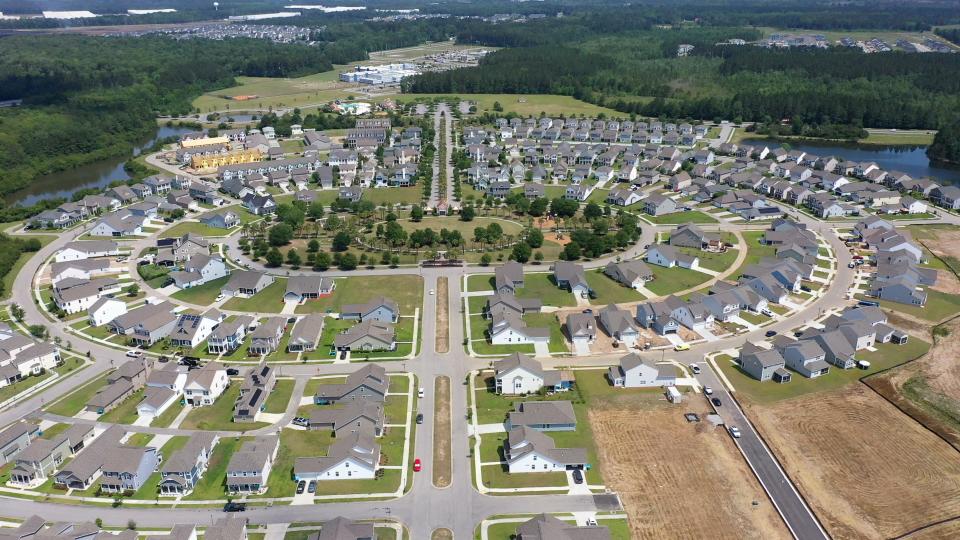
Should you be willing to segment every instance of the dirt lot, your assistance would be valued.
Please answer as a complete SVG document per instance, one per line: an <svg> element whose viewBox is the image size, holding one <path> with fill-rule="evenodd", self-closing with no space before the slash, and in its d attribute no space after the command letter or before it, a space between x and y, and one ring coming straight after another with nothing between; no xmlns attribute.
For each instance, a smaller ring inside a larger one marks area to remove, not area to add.
<svg viewBox="0 0 960 540"><path fill-rule="evenodd" d="M433 485L443 488L450 485L452 473L451 454L451 421L450 398L450 380L447 376L436 377L434 390L435 394L433 444L434 448L433 465Z"/></svg>
<svg viewBox="0 0 960 540"><path fill-rule="evenodd" d="M656 538L697 539L701 538L758 539L789 538L788 531L723 428L714 428L704 421L696 424L687 423L681 414L691 411L704 414L708 411L702 404L677 406L667 405L658 394L644 393L628 401L619 399L609 406L592 408L589 415L608 486L620 495L627 513L633 538Z"/></svg>
<svg viewBox="0 0 960 540"><path fill-rule="evenodd" d="M563 235L563 237L559 237L557 233L552 231L557 225L555 220L545 217L536 219L535 225L543 231L545 240L555 242L561 245L567 245L571 240L569 235Z"/></svg>
<svg viewBox="0 0 960 540"><path fill-rule="evenodd" d="M938 540L950 538L960 538L960 521L955 520L934 526L903 537L906 540Z"/></svg>
<svg viewBox="0 0 960 540"><path fill-rule="evenodd" d="M449 352L449 312L448 289L448 277L438 277L436 294L437 306L437 326L435 342L436 353L445 353Z"/></svg>
<svg viewBox="0 0 960 540"><path fill-rule="evenodd" d="M833 392L819 393L780 402L770 407L751 407L750 415L767 439L791 476L834 538L889 538L960 513L960 462L957 451L863 385L851 385Z"/></svg>

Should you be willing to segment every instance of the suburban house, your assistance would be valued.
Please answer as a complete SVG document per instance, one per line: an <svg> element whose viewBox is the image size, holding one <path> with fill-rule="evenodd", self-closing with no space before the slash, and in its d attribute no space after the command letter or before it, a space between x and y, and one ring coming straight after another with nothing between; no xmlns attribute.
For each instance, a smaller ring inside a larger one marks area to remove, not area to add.
<svg viewBox="0 0 960 540"><path fill-rule="evenodd" d="M269 317L265 321L261 322L251 334L251 342L248 350L251 355L267 355L277 350L282 339L286 326L286 318L282 317Z"/></svg>
<svg viewBox="0 0 960 540"><path fill-rule="evenodd" d="M384 403L389 385L389 379L384 368L375 364L368 364L348 375L345 383L325 384L319 386L314 396L314 402L319 405L323 405L361 400L372 401L380 403Z"/></svg>
<svg viewBox="0 0 960 540"><path fill-rule="evenodd" d="M677 378L675 367L665 364L656 364L647 359L641 357L634 352L620 358L618 366L610 367L607 374L608 378L613 386L621 388L636 388L674 386Z"/></svg>
<svg viewBox="0 0 960 540"><path fill-rule="evenodd" d="M372 320L384 323L396 323L399 316L399 310L396 302L388 298L380 296L362 304L355 304L345 305L341 308L340 315L340 319L351 320L359 320L363 322Z"/></svg>
<svg viewBox="0 0 960 540"><path fill-rule="evenodd" d="M677 266L694 270L699 269L699 258L695 256L690 255L681 252L671 245L659 244L655 244L650 246L645 255L645 259L647 263L669 268Z"/></svg>
<svg viewBox="0 0 960 540"><path fill-rule="evenodd" d="M371 479L375 478L380 459L380 445L369 435L357 432L337 440L328 447L326 457L297 457L294 464L293 481L315 481L355 479Z"/></svg>
<svg viewBox="0 0 960 540"><path fill-rule="evenodd" d="M508 471L512 473L531 473L565 471L571 469L584 469L587 464L587 454L585 448L557 448L553 438L535 429L524 426L510 431L504 446L504 455L506 459Z"/></svg>
<svg viewBox="0 0 960 540"><path fill-rule="evenodd" d="M61 262L86 259L94 257L108 257L120 255L120 248L118 243L110 240L86 240L84 241L75 241L67 243L55 255L54 262Z"/></svg>
<svg viewBox="0 0 960 540"><path fill-rule="evenodd" d="M227 276L230 272L222 258L203 254L195 254L185 263L183 271L177 271L169 272L176 286L182 289L201 285L220 278Z"/></svg>
<svg viewBox="0 0 960 540"><path fill-rule="evenodd" d="M568 315L564 326L568 336L572 343L582 345L591 343L596 340L597 332L596 320L591 312L589 313L572 313Z"/></svg>
<svg viewBox="0 0 960 540"><path fill-rule="evenodd" d="M554 264L553 271L553 276L557 286L563 289L567 289L575 295L581 298L586 298L593 292L587 280L583 266L569 261L558 261Z"/></svg>
<svg viewBox="0 0 960 540"><path fill-rule="evenodd" d="M336 286L335 280L325 277L313 275L307 275L303 276L291 276L287 281L286 290L284 296L284 301L301 303L309 299L315 299L332 294Z"/></svg>
<svg viewBox="0 0 960 540"><path fill-rule="evenodd" d="M197 315L186 313L179 315L176 325L169 335L170 341L173 346L192 349L198 346L210 335L213 329L226 317L215 309L211 309L201 315Z"/></svg>
<svg viewBox="0 0 960 540"><path fill-rule="evenodd" d="M38 425L24 421L20 421L8 427L0 433L0 467L15 460L20 451L29 446L32 441L37 438L40 432Z"/></svg>
<svg viewBox="0 0 960 540"><path fill-rule="evenodd" d="M507 432L524 427L530 428L540 431L574 431L576 427L576 417L571 402L567 401L527 401L518 403L516 410L508 413L507 426Z"/></svg>
<svg viewBox="0 0 960 540"><path fill-rule="evenodd" d="M521 353L514 353L495 364L495 390L497 394L512 395L519 395L535 393L545 389L552 392L565 391L572 387L574 380L572 372L559 370L546 370L542 368L540 362Z"/></svg>
<svg viewBox="0 0 960 540"><path fill-rule="evenodd" d="M231 273L231 277L221 290L225 296L233 296L247 298L256 294L274 282L274 278L272 275L257 271L249 270L238 270Z"/></svg>
<svg viewBox="0 0 960 540"><path fill-rule="evenodd" d="M610 304L599 311L598 317L600 325L609 336L629 347L636 345L640 334L633 317L629 311L619 308L614 304Z"/></svg>
<svg viewBox="0 0 960 540"><path fill-rule="evenodd" d="M157 448L151 447L138 447L122 445L108 447L101 468L100 491L108 493L117 493L136 492L146 481L158 467L160 456Z"/></svg>
<svg viewBox="0 0 960 540"><path fill-rule="evenodd" d="M221 363L211 360L198 369L189 371L183 389L185 401L195 407L212 405L222 394L230 384L229 377L225 368Z"/></svg>
<svg viewBox="0 0 960 540"><path fill-rule="evenodd" d="M226 490L232 494L254 494L263 493L267 488L267 481L279 448L279 436L261 436L249 441L244 442L240 449L231 456L227 467L226 478Z"/></svg>
<svg viewBox="0 0 960 540"><path fill-rule="evenodd" d="M611 536L608 528L604 526L594 525L579 526L575 523L564 521L546 513L542 513L519 525L516 536L518 540L610 540Z"/></svg>
<svg viewBox="0 0 960 540"><path fill-rule="evenodd" d="M35 431L29 443L21 436L20 441L23 445L15 456L11 454L5 459L15 464L10 471L10 484L26 487L33 487L43 483L69 458L75 455L88 445L96 435L93 425L74 424L62 433L48 439L38 438Z"/></svg>
<svg viewBox="0 0 960 540"><path fill-rule="evenodd" d="M101 297L91 305L88 311L88 321L91 326L98 327L108 323L117 317L127 313L127 307L125 302L111 297Z"/></svg>
<svg viewBox="0 0 960 540"><path fill-rule="evenodd" d="M760 381L772 380L779 383L789 382L791 375L785 368L785 361L780 352L776 348L764 349L752 343L748 342L741 348L738 362L742 369L752 377Z"/></svg>
<svg viewBox="0 0 960 540"><path fill-rule="evenodd" d="M240 394L234 406L234 422L255 422L265 404L267 398L272 391L276 381L276 375L273 368L267 365L263 360L257 367L248 371L240 388Z"/></svg>
<svg viewBox="0 0 960 540"><path fill-rule="evenodd" d="M125 362L107 376L106 385L90 398L86 405L86 410L101 415L108 412L145 385L150 369L149 365L143 360L136 359Z"/></svg>
<svg viewBox="0 0 960 540"><path fill-rule="evenodd" d="M609 262L603 271L607 276L615 280L621 284L630 288L637 289L642 288L645 283L654 279L654 275L652 271L643 261L637 260L631 260L620 262Z"/></svg>
<svg viewBox="0 0 960 540"><path fill-rule="evenodd" d="M491 312L491 324L489 332L491 343L495 345L504 344L534 344L538 343L547 344L550 339L550 329L545 327L529 328L519 315L503 310Z"/></svg>
<svg viewBox="0 0 960 540"><path fill-rule="evenodd" d="M254 321L253 317L245 315L241 315L233 319L226 320L218 325L208 337L207 341L208 351L209 354L229 353L235 350L241 346L244 338L247 334L247 330Z"/></svg>
<svg viewBox="0 0 960 540"><path fill-rule="evenodd" d="M678 208L676 202L672 199L657 193L652 193L642 201L644 210L648 214L655 216L658 216L676 212Z"/></svg>
<svg viewBox="0 0 960 540"><path fill-rule="evenodd" d="M334 340L334 345L337 350L346 351L391 351L396 349L396 332L393 324L381 322L375 318L369 318L335 335Z"/></svg>
<svg viewBox="0 0 960 540"><path fill-rule="evenodd" d="M206 471L214 448L220 438L215 433L201 432L190 437L189 441L181 448L168 457L165 457L161 470L162 478L159 484L160 496L181 496L189 494Z"/></svg>
<svg viewBox="0 0 960 540"><path fill-rule="evenodd" d="M724 247L723 241L721 242L719 233L713 232L705 232L701 228L694 224L682 224L670 233L669 242L670 246L692 248L701 250L716 251L721 251Z"/></svg>
<svg viewBox="0 0 960 540"><path fill-rule="evenodd" d="M323 430L330 431L334 437L343 438L358 432L377 437L382 436L384 427L385 419L383 404L372 401L363 400L347 402L343 407L335 408L324 407L312 410L308 419L307 427L311 430Z"/></svg>
<svg viewBox="0 0 960 540"><path fill-rule="evenodd" d="M509 261L495 269L495 292L501 294L516 294L516 289L524 287L524 282L523 265L514 261Z"/></svg>
<svg viewBox="0 0 960 540"><path fill-rule="evenodd" d="M296 323L290 335L287 348L288 352L307 352L315 350L319 341L324 325L324 314L313 313L300 318Z"/></svg>

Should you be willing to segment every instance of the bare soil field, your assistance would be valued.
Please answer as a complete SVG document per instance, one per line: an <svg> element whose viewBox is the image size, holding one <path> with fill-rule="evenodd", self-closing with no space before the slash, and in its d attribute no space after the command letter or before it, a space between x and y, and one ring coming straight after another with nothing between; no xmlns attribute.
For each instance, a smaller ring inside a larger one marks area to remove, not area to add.
<svg viewBox="0 0 960 540"><path fill-rule="evenodd" d="M813 394L763 407L750 407L750 415L833 538L890 538L929 524L960 514L960 460L956 450L863 385L850 385L837 391Z"/></svg>
<svg viewBox="0 0 960 540"><path fill-rule="evenodd" d="M938 540L950 538L960 538L960 520L955 520L932 526L908 535L902 536L903 540Z"/></svg>
<svg viewBox="0 0 960 540"><path fill-rule="evenodd" d="M628 518L633 539L669 538L677 539L723 538L736 539L751 538L760 539L790 538L789 533L767 497L722 427L715 428L706 422L687 423L681 415L689 411L706 414L707 407L700 403L678 407L666 404L658 394L647 393L614 400L607 406L590 408L589 415L607 485L621 496Z"/></svg>
<svg viewBox="0 0 960 540"><path fill-rule="evenodd" d="M433 437L434 454L433 459L433 484L437 487L444 488L450 486L452 473L451 452L451 420L450 397L450 379L444 376L435 378L434 396L435 394Z"/></svg>
<svg viewBox="0 0 960 540"><path fill-rule="evenodd" d="M438 277L436 294L437 308L437 322L435 344L436 352L441 353L445 353L449 352L449 311L448 288L448 277Z"/></svg>

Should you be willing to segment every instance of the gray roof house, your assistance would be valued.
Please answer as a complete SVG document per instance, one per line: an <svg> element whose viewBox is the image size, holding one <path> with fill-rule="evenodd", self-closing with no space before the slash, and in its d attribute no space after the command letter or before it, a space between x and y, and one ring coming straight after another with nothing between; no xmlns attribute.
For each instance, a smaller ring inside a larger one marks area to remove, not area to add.
<svg viewBox="0 0 960 540"><path fill-rule="evenodd" d="M231 277L222 289L223 295L230 296L249 297L254 295L262 290L274 282L274 276L262 272L250 270L238 270L231 273Z"/></svg>
<svg viewBox="0 0 960 540"><path fill-rule="evenodd" d="M348 401L343 407L337 408L324 407L312 410L308 419L308 428L312 430L327 430L332 432L335 437L341 438L357 432L377 437L382 436L385 418L382 402L364 401Z"/></svg>
<svg viewBox="0 0 960 540"><path fill-rule="evenodd" d="M634 345L639 337L639 331L634 323L634 319L630 312L626 310L618 308L615 304L610 304L599 311L598 318L605 332L612 337L630 346Z"/></svg>
<svg viewBox="0 0 960 540"><path fill-rule="evenodd" d="M363 321L334 336L334 345L337 350L366 351L396 350L396 336L394 324L381 322L374 317Z"/></svg>
<svg viewBox="0 0 960 540"><path fill-rule="evenodd" d="M574 431L576 427L576 417L571 402L567 401L527 401L518 403L516 410L508 413L507 426L508 431L522 427L526 427L542 431Z"/></svg>
<svg viewBox="0 0 960 540"><path fill-rule="evenodd" d="M337 517L325 522L320 532L313 536L308 540L375 540L374 524L369 522L358 522L342 517Z"/></svg>
<svg viewBox="0 0 960 540"><path fill-rule="evenodd" d="M241 446L240 450L232 455L227 467L226 480L227 490L231 493L259 493L265 490L267 481L279 448L279 436L261 436L253 440L247 441Z"/></svg>
<svg viewBox="0 0 960 540"><path fill-rule="evenodd" d="M315 350L324 326L324 318L323 314L313 313L305 316L297 321L291 333L287 348L289 352L306 352Z"/></svg>
<svg viewBox="0 0 960 540"><path fill-rule="evenodd" d="M517 288L522 288L524 285L523 265L514 261L509 261L495 269L495 291L498 293L515 293Z"/></svg>
<svg viewBox="0 0 960 540"><path fill-rule="evenodd" d="M523 426L509 432L508 438L504 445L504 455L507 461L507 465L509 473L531 473L557 471L565 471L569 469L585 467L588 463L586 448L557 448L553 438L532 428Z"/></svg>
<svg viewBox="0 0 960 540"><path fill-rule="evenodd" d="M168 496L178 496L188 494L193 488L205 472L214 447L219 438L215 433L202 432L191 436L185 446L175 452L164 460L161 470L163 477L159 484L160 494Z"/></svg>
<svg viewBox="0 0 960 540"><path fill-rule="evenodd" d="M652 193L647 198L642 201L644 210L647 213L651 215L656 216L672 213L677 211L677 203L672 199L656 193Z"/></svg>
<svg viewBox="0 0 960 540"><path fill-rule="evenodd" d="M816 341L825 354L825 361L843 369L849 369L855 366L855 348L841 330L835 330L827 332L818 333L808 338ZM807 339L806 334L809 332L805 332L803 339Z"/></svg>
<svg viewBox="0 0 960 540"><path fill-rule="evenodd" d="M816 341L807 339L794 342L779 348L784 359L786 367L808 378L814 378L825 374L829 372L829 366L826 361L826 353Z"/></svg>
<svg viewBox="0 0 960 540"><path fill-rule="evenodd" d="M384 368L375 364L367 364L349 375L344 383L319 385L314 396L314 402L319 405L348 401L367 400L383 403L389 386L389 379Z"/></svg>
<svg viewBox="0 0 960 540"><path fill-rule="evenodd" d="M558 261L554 264L553 271L553 276L557 286L561 288L569 290L576 295L585 298L592 292L592 290L586 278L585 272L582 265L567 261Z"/></svg>
<svg viewBox="0 0 960 540"><path fill-rule="evenodd" d="M551 515L545 513L538 515L523 523L517 527L517 540L610 540L611 536L608 528L604 526L593 525L579 526L574 523L563 521Z"/></svg>
<svg viewBox="0 0 960 540"><path fill-rule="evenodd" d="M649 360L641 357L635 353L630 353L620 358L619 365L608 368L607 376L612 385L616 387L629 388L656 387L671 386L675 384L678 372L674 366L665 364L656 364Z"/></svg>
<svg viewBox="0 0 960 540"><path fill-rule="evenodd" d="M571 388L573 381L572 372L556 370L544 370L539 361L520 353L515 353L495 363L495 390L498 394L513 395L519 395L537 392L544 388L550 391L561 391Z"/></svg>
<svg viewBox="0 0 960 540"><path fill-rule="evenodd" d="M739 363L742 369L750 376L760 381L773 380L780 383L784 383L790 381L790 374L784 369L785 363L784 359L779 351L775 349L763 349L747 341L740 351Z"/></svg>
<svg viewBox="0 0 960 540"><path fill-rule="evenodd" d="M276 382L276 375L274 369L264 360L255 368L248 371L240 389L240 395L235 403L233 416L234 422L255 422Z"/></svg>
<svg viewBox="0 0 960 540"><path fill-rule="evenodd" d="M10 462L39 435L39 427L35 424L21 421L14 424L1 432L0 433L0 466Z"/></svg>
<svg viewBox="0 0 960 540"><path fill-rule="evenodd" d="M370 320L377 321L384 323L396 323L399 316L399 309L397 304L391 299L381 296L372 299L365 303L344 305L341 309L340 318L350 320L359 320L365 322Z"/></svg>
<svg viewBox="0 0 960 540"><path fill-rule="evenodd" d="M570 340L574 343L591 343L596 339L597 331L596 321L592 313L571 313L567 318L564 327Z"/></svg>
<svg viewBox="0 0 960 540"><path fill-rule="evenodd" d="M651 281L654 277L652 270L642 261L638 260L628 260L630 261L614 262L608 263L604 270L605 274L625 286L636 289L642 287L647 281Z"/></svg>

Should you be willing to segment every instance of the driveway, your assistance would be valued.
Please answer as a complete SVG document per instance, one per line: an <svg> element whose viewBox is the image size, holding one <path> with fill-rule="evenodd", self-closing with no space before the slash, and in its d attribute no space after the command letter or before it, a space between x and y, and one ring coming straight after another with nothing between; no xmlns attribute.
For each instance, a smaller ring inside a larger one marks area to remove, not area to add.
<svg viewBox="0 0 960 540"><path fill-rule="evenodd" d="M678 334L673 333L669 333L662 336L665 338L673 345L682 345L686 343Z"/></svg>
<svg viewBox="0 0 960 540"><path fill-rule="evenodd" d="M697 333L703 337L708 341L715 341L720 338L714 334L710 329L706 328L701 328L697 330Z"/></svg>
<svg viewBox="0 0 960 540"><path fill-rule="evenodd" d="M591 354L589 343L585 341L577 341L573 343L575 353L582 356Z"/></svg>
<svg viewBox="0 0 960 540"><path fill-rule="evenodd" d="M542 343L538 342L534 343L535 351L535 357L550 357L549 344L547 343Z"/></svg>

